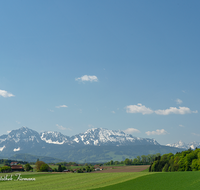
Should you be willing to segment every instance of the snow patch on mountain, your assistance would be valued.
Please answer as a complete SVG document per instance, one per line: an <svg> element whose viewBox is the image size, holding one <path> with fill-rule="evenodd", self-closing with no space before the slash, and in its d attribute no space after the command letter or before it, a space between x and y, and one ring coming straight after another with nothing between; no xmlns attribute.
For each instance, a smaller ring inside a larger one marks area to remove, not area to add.
<svg viewBox="0 0 200 190"><path fill-rule="evenodd" d="M20 147L16 148L13 149L14 152L19 151L20 151Z"/></svg>
<svg viewBox="0 0 200 190"><path fill-rule="evenodd" d="M52 144L64 144L64 141L62 142L57 141L59 140L55 141L50 140L52 139L47 140L46 138L40 138L47 143Z"/></svg>
<svg viewBox="0 0 200 190"><path fill-rule="evenodd" d="M79 143L79 139L77 137L72 140L76 142Z"/></svg>
<svg viewBox="0 0 200 190"><path fill-rule="evenodd" d="M5 141L6 141L8 135L2 135L0 138L0 143L4 142Z"/></svg>
<svg viewBox="0 0 200 190"><path fill-rule="evenodd" d="M0 147L0 151L2 152L4 150L5 146L5 145L2 147Z"/></svg>
<svg viewBox="0 0 200 190"><path fill-rule="evenodd" d="M40 136L41 140L47 143L52 144L57 144L59 145L69 142L69 137L66 136L58 132L46 131L47 132L40 133Z"/></svg>

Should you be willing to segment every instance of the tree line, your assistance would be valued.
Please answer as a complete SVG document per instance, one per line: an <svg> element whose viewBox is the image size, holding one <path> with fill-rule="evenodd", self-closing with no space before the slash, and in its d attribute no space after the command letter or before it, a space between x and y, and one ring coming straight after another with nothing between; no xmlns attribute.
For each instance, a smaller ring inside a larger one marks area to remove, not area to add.
<svg viewBox="0 0 200 190"><path fill-rule="evenodd" d="M19 164L23 164L24 165L28 163L29 162L23 161L19 161L6 159L0 159L0 164L9 165L10 165L11 162L18 162Z"/></svg>
<svg viewBox="0 0 200 190"><path fill-rule="evenodd" d="M161 155L159 154L161 153L156 153L158 154L151 154L139 156L135 157L137 158L131 159L127 158L123 161L114 161L112 160L106 163L103 164L106 165L123 165L121 164L126 165L149 165L154 162L155 158Z"/></svg>
<svg viewBox="0 0 200 190"><path fill-rule="evenodd" d="M175 153L177 154L168 153L170 154L165 154L161 156L156 157L154 162L153 162L149 168L149 172L164 172L183 171L199 171L200 169L200 149L198 148L197 148L194 150L192 150L191 148L185 151Z"/></svg>

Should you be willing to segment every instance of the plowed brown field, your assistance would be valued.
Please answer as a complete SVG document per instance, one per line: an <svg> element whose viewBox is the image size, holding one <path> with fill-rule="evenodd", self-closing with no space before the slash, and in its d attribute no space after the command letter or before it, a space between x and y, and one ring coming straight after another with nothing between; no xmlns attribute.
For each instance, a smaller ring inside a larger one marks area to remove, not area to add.
<svg viewBox="0 0 200 190"><path fill-rule="evenodd" d="M95 173L107 173L122 172L140 172L148 168L149 168L150 165L142 165L138 166L113 166L115 167L108 166L104 166L102 171L95 171Z"/></svg>

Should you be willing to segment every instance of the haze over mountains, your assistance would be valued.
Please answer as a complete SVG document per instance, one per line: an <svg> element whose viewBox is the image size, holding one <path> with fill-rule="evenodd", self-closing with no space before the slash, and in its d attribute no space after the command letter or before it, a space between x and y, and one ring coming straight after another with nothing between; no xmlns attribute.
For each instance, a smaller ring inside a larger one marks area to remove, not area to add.
<svg viewBox="0 0 200 190"><path fill-rule="evenodd" d="M26 127L22 127L19 129L13 130L8 134L0 136L0 157L10 157L18 153L27 153L36 155L41 156L49 156L63 160L78 161L88 160L89 161L105 161L113 159L121 160L126 158L124 157L135 157L139 155L152 153L156 153L160 152L162 154L164 153L182 151L178 148L183 148L187 149L189 147L182 143L163 146L161 145L154 139L133 137L131 134L127 134L122 131L116 130L111 130L99 128L95 128L89 129L86 132L75 135L71 137L64 135L59 132L55 132L49 131L39 133L33 130ZM200 143L190 144L190 147L193 148L200 145Z"/></svg>

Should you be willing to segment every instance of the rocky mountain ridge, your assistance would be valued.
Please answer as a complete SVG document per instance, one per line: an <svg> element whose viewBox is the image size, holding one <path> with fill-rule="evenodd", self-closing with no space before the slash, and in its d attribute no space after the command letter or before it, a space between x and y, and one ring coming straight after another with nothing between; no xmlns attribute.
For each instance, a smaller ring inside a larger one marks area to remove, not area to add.
<svg viewBox="0 0 200 190"><path fill-rule="evenodd" d="M126 134L122 131L104 129L100 128L96 128L88 129L86 132L75 135L71 137L61 134L63 133L48 131L39 133L33 130L26 127L20 127L22 128L16 130L12 130L9 134L0 136L0 151L2 151L8 146L13 145L13 151L17 151L22 150L22 147L24 147L25 143L30 147L37 145L45 146L46 144L65 145L71 145L75 146L88 145L98 146L111 145L115 146L128 145L148 145L146 144L153 145L159 145L159 144L155 139L143 138L134 137L130 134Z"/></svg>

